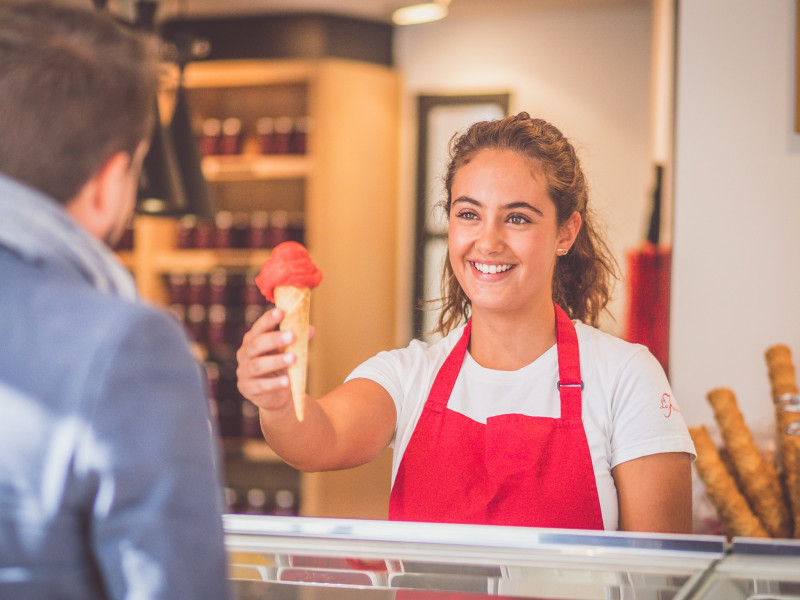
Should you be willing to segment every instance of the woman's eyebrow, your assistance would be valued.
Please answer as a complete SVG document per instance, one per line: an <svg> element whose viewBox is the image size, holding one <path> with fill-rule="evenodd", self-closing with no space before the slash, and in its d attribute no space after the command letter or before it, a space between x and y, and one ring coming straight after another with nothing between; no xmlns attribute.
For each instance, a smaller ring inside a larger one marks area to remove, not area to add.
<svg viewBox="0 0 800 600"><path fill-rule="evenodd" d="M506 204L502 206L502 209L507 210L522 209L526 209L536 213L541 216L544 216L543 211L527 202L521 201ZM452 205L463 203L469 204L478 207L483 207L482 203L475 199L467 196L461 196L453 200Z"/></svg>
<svg viewBox="0 0 800 600"><path fill-rule="evenodd" d="M507 210L516 209L527 209L532 211L540 215L540 216L544 216L544 213L538 208L526 202L519 201L521 202L514 202L507 204L503 205L503 208Z"/></svg>
<svg viewBox="0 0 800 600"><path fill-rule="evenodd" d="M466 203L471 204L475 206L481 207L483 205L479 201L467 196L460 196L452 201L453 206L458 203Z"/></svg>

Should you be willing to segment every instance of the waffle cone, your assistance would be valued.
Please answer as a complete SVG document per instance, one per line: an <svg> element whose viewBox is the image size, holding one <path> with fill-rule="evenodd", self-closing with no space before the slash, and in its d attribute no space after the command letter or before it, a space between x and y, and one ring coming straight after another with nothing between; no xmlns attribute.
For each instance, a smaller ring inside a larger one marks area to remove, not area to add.
<svg viewBox="0 0 800 600"><path fill-rule="evenodd" d="M698 474L706 487L706 493L717 509L721 521L726 533L730 537L740 536L751 537L769 537L769 535L749 506L747 501L738 488L736 482L724 464L716 447L704 426L688 428L698 454L695 464Z"/></svg>
<svg viewBox="0 0 800 600"><path fill-rule="evenodd" d="M783 494L779 477L774 465L763 458L738 407L735 395L730 389L718 388L708 392L707 398L712 408L743 493L748 502L770 536L778 538L791 537L792 525Z"/></svg>
<svg viewBox="0 0 800 600"><path fill-rule="evenodd" d="M284 311L285 315L280 327L282 331L290 330L294 333L295 341L286 348L286 352L291 352L296 356L296 360L288 369L291 390L295 412L298 420L302 421L304 416L305 397L307 376L309 327L311 289L288 286L275 286L274 291L275 306Z"/></svg>
<svg viewBox="0 0 800 600"><path fill-rule="evenodd" d="M772 395L775 398L784 394L797 394L798 390L795 378L795 369L789 347L783 344L778 344L768 348L765 354Z"/></svg>
<svg viewBox="0 0 800 600"><path fill-rule="evenodd" d="M783 400L785 396L796 396L798 392L795 369L790 348L784 344L776 344L766 350L765 355L772 396L775 403L775 414L783 479L793 516L793 529L794 537L800 537L800 463L800 436L786 434L800 419L800 412L784 410Z"/></svg>
<svg viewBox="0 0 800 600"><path fill-rule="evenodd" d="M787 459L784 468L786 476L785 481L788 494L793 514L794 538L800 538L800 436L786 436L783 442L783 452Z"/></svg>

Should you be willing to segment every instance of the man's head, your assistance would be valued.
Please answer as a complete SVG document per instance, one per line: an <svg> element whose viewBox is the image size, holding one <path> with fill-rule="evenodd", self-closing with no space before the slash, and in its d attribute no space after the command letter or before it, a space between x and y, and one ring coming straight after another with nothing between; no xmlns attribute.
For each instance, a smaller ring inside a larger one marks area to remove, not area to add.
<svg viewBox="0 0 800 600"><path fill-rule="evenodd" d="M133 172L128 174L136 182L144 148L152 130L157 89L157 62L155 45L124 29L105 14L86 7L36 0L1 0L0 6L0 172L41 191L66 205L74 201L90 180L104 169L116 155Z"/></svg>

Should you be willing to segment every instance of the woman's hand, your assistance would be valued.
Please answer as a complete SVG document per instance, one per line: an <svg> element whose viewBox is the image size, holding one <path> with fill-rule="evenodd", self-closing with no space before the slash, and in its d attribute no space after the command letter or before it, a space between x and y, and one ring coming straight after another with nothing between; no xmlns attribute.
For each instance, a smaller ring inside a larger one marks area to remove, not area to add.
<svg viewBox="0 0 800 600"><path fill-rule="evenodd" d="M289 464L302 471L336 470L361 465L375 458L390 442L396 422L396 410L392 398L378 383L364 379L355 379L338 386L317 400L307 394L303 421L298 421L294 412L287 368L296 358L283 350L295 339L293 333L276 330L285 314L277 308L263 314L245 335L241 346L237 352L237 371L238 387L243 396L259 408L262 432L273 450Z"/></svg>
<svg viewBox="0 0 800 600"><path fill-rule="evenodd" d="M242 395L261 409L266 410L276 410L291 405L292 401L287 368L295 359L293 354L284 353L284 348L294 340L294 334L289 331L280 331L276 329L284 317L283 310L275 308L264 313L244 336L242 344L237 352L237 386Z"/></svg>

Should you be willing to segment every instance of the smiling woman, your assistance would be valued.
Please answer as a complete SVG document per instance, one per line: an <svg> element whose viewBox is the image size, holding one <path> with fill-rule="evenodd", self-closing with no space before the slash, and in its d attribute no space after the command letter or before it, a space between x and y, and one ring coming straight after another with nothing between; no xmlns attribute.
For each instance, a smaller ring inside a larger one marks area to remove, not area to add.
<svg viewBox="0 0 800 600"><path fill-rule="evenodd" d="M238 354L241 392L259 407L263 432L274 450L297 469L313 471L339 469L367 463L389 445L394 448L389 517L396 520L494 524L541 527L679 532L691 531L691 461L695 451L679 410L663 415L661 398L672 393L663 370L646 348L625 342L593 327L607 302L612 263L601 237L593 225L585 180L572 144L551 124L524 114L477 123L452 142L447 174L448 258L444 273L444 295L439 325L443 339L431 344L415 340L406 348L381 353L356 368L345 383L318 399L307 397L304 421L296 421L283 374L295 357L285 353L286 341L274 329L284 316L279 310L267 312L246 336Z"/></svg>

